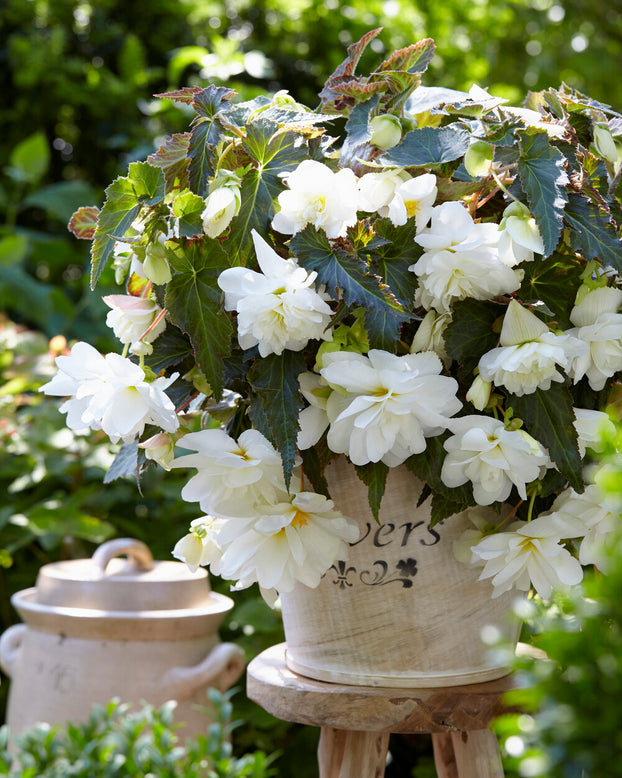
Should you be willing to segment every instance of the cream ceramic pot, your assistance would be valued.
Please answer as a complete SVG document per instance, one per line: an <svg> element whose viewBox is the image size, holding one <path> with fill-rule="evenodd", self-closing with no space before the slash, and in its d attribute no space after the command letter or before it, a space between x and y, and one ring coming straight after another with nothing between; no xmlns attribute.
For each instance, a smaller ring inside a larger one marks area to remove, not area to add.
<svg viewBox="0 0 622 778"><path fill-rule="evenodd" d="M236 681L244 669L243 651L236 645L219 641L217 628L234 604L231 599L211 591L204 568L192 574L182 562L154 561L147 545L133 539L117 539L99 546L92 558L48 564L40 570L35 587L15 593L11 601L25 623L12 626L0 636L0 665L11 678L7 722L13 735L38 722L58 723L87 718L93 703L104 704L114 697L133 704L145 701L157 706L171 699L177 699L176 720L186 722L182 735L205 733L210 721L196 706L207 704L206 689L213 686L223 691Z"/></svg>

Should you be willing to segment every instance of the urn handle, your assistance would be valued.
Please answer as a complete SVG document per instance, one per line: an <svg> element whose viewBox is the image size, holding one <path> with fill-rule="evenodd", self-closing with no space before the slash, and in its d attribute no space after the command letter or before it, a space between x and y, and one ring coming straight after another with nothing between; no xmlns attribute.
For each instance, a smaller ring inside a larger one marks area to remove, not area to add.
<svg viewBox="0 0 622 778"><path fill-rule="evenodd" d="M119 538L105 542L97 548L92 557L92 562L97 569L101 577L105 576L106 569L109 562L114 558L126 554L130 563L137 571L148 571L152 569L154 564L153 557L150 550L146 544L139 540L132 538Z"/></svg>
<svg viewBox="0 0 622 778"><path fill-rule="evenodd" d="M11 677L14 675L14 671L19 654L24 635L28 627L24 624L17 624L11 626L3 632L0 638L0 666L7 676Z"/></svg>
<svg viewBox="0 0 622 778"><path fill-rule="evenodd" d="M219 643L213 648L205 659L197 665L189 667L181 666L170 669L161 680L171 698L178 700L188 697L197 689L203 686L212 686L223 692L229 688L241 675L245 668L245 659L243 650L234 643Z"/></svg>

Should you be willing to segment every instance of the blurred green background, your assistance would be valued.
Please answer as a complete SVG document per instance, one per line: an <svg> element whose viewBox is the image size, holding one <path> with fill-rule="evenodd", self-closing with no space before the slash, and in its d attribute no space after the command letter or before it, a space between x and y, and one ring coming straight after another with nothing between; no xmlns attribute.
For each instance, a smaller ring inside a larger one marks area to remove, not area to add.
<svg viewBox="0 0 622 778"><path fill-rule="evenodd" d="M65 225L78 205L102 205L104 188L134 160L146 158L166 134L186 130L187 117L182 109L152 95L186 85L228 84L246 98L283 89L313 108L324 80L344 58L345 47L374 27L385 27L361 62L361 73L372 59L427 36L435 39L438 49L423 84L467 90L474 82L520 105L527 92L564 83L622 110L622 6L609 0L469 0L349 0L149 0L3 0L0 14L0 362L0 494L6 495L0 504L0 631L18 619L8 602L11 592L33 585L38 568L48 561L91 554L95 545L117 534L145 539L157 558L166 558L199 509L178 498L184 477L149 470L140 490L129 479L102 484L114 450L101 436L78 437L66 429L56 401L35 391L54 371L53 358L64 346L54 336L86 340L105 350L118 348L104 324L105 308L99 297L113 290L112 271L105 271L96 295L88 290L88 243L73 239ZM235 733L238 748L285 749L278 763L282 776L315 776L313 753L318 736L315 731L278 722L237 695L238 712L247 722ZM283 638L278 618L253 591L236 597L238 604L221 634L242 644L250 657ZM386 776L428 778L434 775L426 739L401 738L392 743L393 763ZM3 680L0 697L5 700L8 684ZM214 587L225 593L227 586L215 581Z"/></svg>

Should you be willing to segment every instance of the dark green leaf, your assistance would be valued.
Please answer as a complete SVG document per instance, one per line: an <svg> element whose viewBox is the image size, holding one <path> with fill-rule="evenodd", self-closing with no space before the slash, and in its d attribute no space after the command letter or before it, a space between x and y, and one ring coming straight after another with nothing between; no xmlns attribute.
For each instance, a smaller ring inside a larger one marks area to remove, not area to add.
<svg viewBox="0 0 622 778"><path fill-rule="evenodd" d="M179 220L178 224L180 237L193 237L202 233L203 227L201 215L205 207L205 200L192 192L188 190L178 195L173 201L172 206L173 213Z"/></svg>
<svg viewBox="0 0 622 778"><path fill-rule="evenodd" d="M622 272L622 243L614 226L600 209L581 195L571 194L565 213L565 218L571 229L570 237L573 249L582 253L585 259L591 259L598 258L604 266L612 265L618 272Z"/></svg>
<svg viewBox="0 0 622 778"><path fill-rule="evenodd" d="M227 256L218 242L207 237L202 240L167 242L166 249L174 276L167 286L165 303L172 322L188 335L193 348L197 364L209 383L215 398L220 399L223 387L224 366L223 359L229 355L233 328L229 318L221 308L222 293L216 281L221 271L230 264Z"/></svg>
<svg viewBox="0 0 622 778"><path fill-rule="evenodd" d="M389 472L389 467L382 462L370 463L360 466L355 466L356 473L359 478L368 488L368 498L369 504L375 519L379 524L379 512L381 501L385 491L387 477Z"/></svg>
<svg viewBox="0 0 622 778"><path fill-rule="evenodd" d="M435 128L428 127L412 130L403 137L401 143L391 149L379 159L384 165L393 165L401 167L417 167L437 165L455 160L463 156L470 144L470 134L464 129L455 125L450 125L445 127Z"/></svg>
<svg viewBox="0 0 622 778"><path fill-rule="evenodd" d="M530 434L537 435L537 440L548 450L550 458L556 465L560 472L577 492L583 492L582 462L577 443L577 433L573 424L575 418L572 395L564 384L553 383L548 391L538 389L533 393L519 397L510 395L509 402L514 411L515 416L522 418L525 423L525 430Z"/></svg>
<svg viewBox="0 0 622 778"><path fill-rule="evenodd" d="M463 300L455 304L452 320L444 332L445 349L448 355L458 362L465 381L477 365L482 354L496 347L499 339L499 333L492 330L494 322L506 312L506 307L489 301Z"/></svg>
<svg viewBox="0 0 622 778"><path fill-rule="evenodd" d="M145 364L157 374L173 365L177 365L185 359L192 356L192 348L188 338L181 333L177 327L172 326L168 326L164 332L158 336L157 342L157 346L152 355L145 357Z"/></svg>
<svg viewBox="0 0 622 778"><path fill-rule="evenodd" d="M303 471L305 477L311 485L314 491L324 495L330 499L330 496L327 482L323 472L325 464L319 454L317 444L314 447L301 451ZM324 442L324 449L328 451L327 447Z"/></svg>
<svg viewBox="0 0 622 778"><path fill-rule="evenodd" d="M191 133L187 132L182 134L175 134L165 140L158 150L149 156L147 160L150 164L163 170L166 182L167 189L171 190L175 184L181 189L186 188L188 181L188 156Z"/></svg>
<svg viewBox="0 0 622 778"><path fill-rule="evenodd" d="M388 285L391 290L406 309L410 309L418 283L417 276L407 268L420 258L423 249L413 241L416 234L415 219L408 220L404 226L393 227L389 219L377 221L374 226L377 236L385 241L371 253L372 264L380 276Z"/></svg>
<svg viewBox="0 0 622 778"><path fill-rule="evenodd" d="M211 118L223 107L223 103L228 101L237 93L233 90L226 87L219 87L211 84L206 88L201 90L193 95L192 106L200 117L204 117Z"/></svg>
<svg viewBox="0 0 622 778"><path fill-rule="evenodd" d="M581 283L581 275L583 268L574 258L554 253L547 259L540 262L527 262L523 264L525 273L522 285L518 294L522 302L536 305L540 301L556 318L562 329L572 326L569 320L570 312L574 304L575 294Z"/></svg>
<svg viewBox="0 0 622 778"><path fill-rule="evenodd" d="M379 95L376 95L367 101L360 103L353 108L351 112L345 127L346 133L346 138L344 142L345 152L342 148L342 155L351 153L351 150L360 145L367 142L371 139L371 132L369 128L370 115L377 107L379 100Z"/></svg>
<svg viewBox="0 0 622 778"><path fill-rule="evenodd" d="M326 286L331 295L337 295L341 289L347 306L363 307L365 311L365 319L370 338L370 345L374 348L384 348L393 351L402 323L409 319L409 315L381 279L368 273L367 265L356 256L347 253L335 245L331 245L325 234L310 226L292 238L290 246L300 265L311 271L316 271L318 275L317 282Z"/></svg>
<svg viewBox="0 0 622 778"><path fill-rule="evenodd" d="M307 369L304 357L300 352L285 350L280 355L272 354L255 361L248 374L248 379L256 392L264 414L269 434L267 436L281 454L286 484L289 485L297 451L297 437L299 429L298 417L304 403L299 389L298 376Z"/></svg>
<svg viewBox="0 0 622 778"><path fill-rule="evenodd" d="M461 503L448 498L447 495L442 495L437 493L433 495L431 503L431 514L430 529L445 519L463 511L467 506Z"/></svg>
<svg viewBox="0 0 622 778"><path fill-rule="evenodd" d="M459 511L475 503L472 496L472 488L468 482L459 487L447 487L441 479L440 475L446 452L443 446L444 441L450 436L448 432L441 435L427 438L426 448L422 453L414 455L408 458L405 463L409 470L422 481L429 486L432 492L443 497L447 502L459 506ZM452 513L458 512L454 509Z"/></svg>
<svg viewBox="0 0 622 778"><path fill-rule="evenodd" d="M283 190L283 183L278 173L294 170L308 155L305 146L300 144L298 134L293 132L280 132L277 125L266 121L260 121L248 126L248 136L243 145L245 150L257 165L244 178L241 190L241 204L240 213L231 221L229 237L226 244L232 263L245 265L254 254L251 231L255 229L263 236L267 235L270 223L275 211L274 201Z"/></svg>
<svg viewBox="0 0 622 778"><path fill-rule="evenodd" d="M126 233L142 205L153 205L162 200L165 193L165 184L163 172L145 162L130 163L128 176L116 179L106 190L106 201L100 213L91 250L92 263L91 274L91 289L95 287L105 264L114 247L115 240Z"/></svg>
<svg viewBox="0 0 622 778"><path fill-rule="evenodd" d="M202 197L207 194L209 177L215 172L211 156L213 149L209 141L212 127L212 122L206 119L202 119L194 125L189 142L188 149L189 164L188 169L188 185L193 192Z"/></svg>
<svg viewBox="0 0 622 778"><path fill-rule="evenodd" d="M118 478L130 476L136 478L138 470L138 442L134 441L122 446L103 478L104 484L110 483Z"/></svg>
<svg viewBox="0 0 622 778"><path fill-rule="evenodd" d="M550 144L547 132L533 133L520 132L520 155L518 163L520 182L527 197L530 209L534 216L544 243L544 256L550 255L556 247L562 230L564 209L568 198L565 188L568 178L564 168L565 159L562 153Z"/></svg>

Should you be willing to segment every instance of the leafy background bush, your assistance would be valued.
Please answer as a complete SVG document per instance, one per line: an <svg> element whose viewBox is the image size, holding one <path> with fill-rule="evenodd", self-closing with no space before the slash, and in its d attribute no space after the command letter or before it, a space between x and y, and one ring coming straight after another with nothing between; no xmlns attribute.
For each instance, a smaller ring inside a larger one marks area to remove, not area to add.
<svg viewBox="0 0 622 778"><path fill-rule="evenodd" d="M140 493L129 479L101 485L114 448L102 437L79 438L68 430L54 400L36 394L53 369L53 357L64 345L53 336L86 340L107 351L117 347L104 324L105 305L87 289L89 247L69 236L65 224L77 205L102 204L104 187L134 159L145 159L159 136L186 128L186 115L168 101L153 98L153 94L184 85L226 82L247 99L264 90L288 89L294 97L314 107L321 84L343 58L345 47L371 28L385 26L369 57L403 46L423 37L434 37L438 50L425 84L467 89L475 82L519 104L527 90L559 85L561 81L622 109L622 89L614 63L622 57L622 9L604 0L512 0L504 4L491 0L415 0L150 0L4 0L0 22L0 88L4 101L0 119L0 309L7 313L0 321L0 493L7 495L0 508L0 631L18 619L7 602L11 592L33 585L39 566L61 558L90 556L95 545L114 535L130 535L148 542L156 557L164 559L197 510L178 499L183 477L149 470ZM278 722L239 695L236 705L247 723L236 731L235 742L242 749L284 750L278 764L283 775L314 776L315 730ZM280 620L253 591L236 596L236 607L222 630L223 638L242 644L249 658L282 639ZM401 737L391 743L395 761L386 775L428 778L434 774L426 739ZM102 276L101 295L111 291L112 275ZM226 585L213 581L215 588L226 593ZM7 682L1 683L0 697L6 696Z"/></svg>

